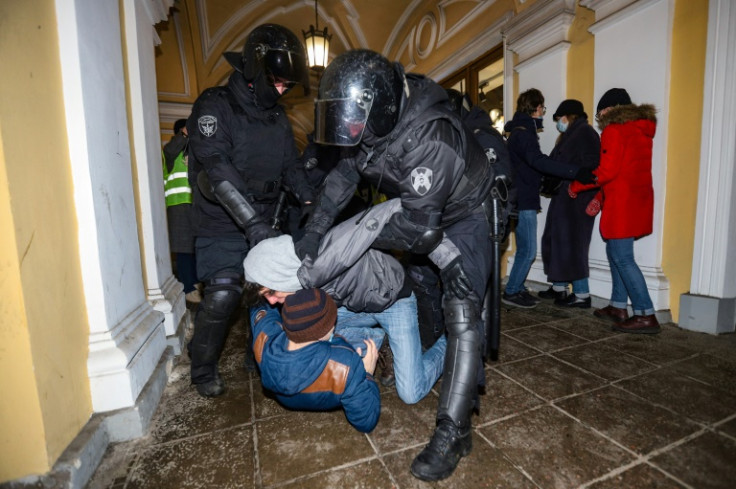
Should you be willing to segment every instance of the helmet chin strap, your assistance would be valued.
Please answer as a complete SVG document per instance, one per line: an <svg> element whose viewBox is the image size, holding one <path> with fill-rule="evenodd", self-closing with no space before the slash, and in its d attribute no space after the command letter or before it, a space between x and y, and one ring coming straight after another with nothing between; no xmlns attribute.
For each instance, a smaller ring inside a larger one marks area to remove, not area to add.
<svg viewBox="0 0 736 489"><path fill-rule="evenodd" d="M262 70L260 71L252 82L248 82L249 89L254 92L256 105L261 109L265 110L274 107L281 95L276 88L271 85L266 81L266 77Z"/></svg>

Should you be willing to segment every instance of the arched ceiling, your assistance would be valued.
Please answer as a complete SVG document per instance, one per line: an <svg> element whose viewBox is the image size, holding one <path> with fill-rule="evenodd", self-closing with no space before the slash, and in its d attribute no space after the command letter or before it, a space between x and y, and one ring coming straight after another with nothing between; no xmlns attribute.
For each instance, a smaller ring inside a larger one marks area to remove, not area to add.
<svg viewBox="0 0 736 489"><path fill-rule="evenodd" d="M331 35L330 60L348 49L367 48L380 52L390 59L399 61L410 71L419 71L439 79L445 76L494 46L480 46L466 54L465 58L456 56L458 50L467 49L468 43L487 34L497 20L507 18L517 9L513 0L319 0L317 6L317 22L320 29L326 26ZM162 43L157 48L156 67L160 102L173 106L190 107L199 92L208 87L225 83L232 70L221 54L227 51L240 51L247 36L254 27L264 23L278 23L290 29L302 39L302 31L315 24L315 0L176 0L170 18L155 27ZM304 97L302 89L296 89L283 99L299 140L303 138L303 132L311 130L313 97ZM318 89L319 73L313 72L311 78L313 93ZM497 40L491 42L500 43L500 27L496 26Z"/></svg>

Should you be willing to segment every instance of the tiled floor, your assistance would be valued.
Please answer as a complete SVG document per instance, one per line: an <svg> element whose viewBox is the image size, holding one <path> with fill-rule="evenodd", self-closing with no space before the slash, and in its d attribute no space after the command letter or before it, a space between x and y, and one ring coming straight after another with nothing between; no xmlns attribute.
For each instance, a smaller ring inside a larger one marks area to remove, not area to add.
<svg viewBox="0 0 736 489"><path fill-rule="evenodd" d="M717 337L684 331L667 324L658 336L617 334L587 311L564 310L544 303L532 310L503 309L500 361L487 365L488 385L480 416L474 416L473 454L462 460L453 477L434 485L413 478L407 467L432 434L438 394L437 389L417 405L403 405L392 389L383 389L381 418L376 429L366 436L351 428L341 413L289 412L263 393L258 376L244 370L245 325L235 324L222 360L222 371L229 390L223 397L212 400L200 398L188 382L188 360L184 354L175 368L147 437L111 447L89 485L89 489L240 488L516 488L736 488L736 334Z"/></svg>

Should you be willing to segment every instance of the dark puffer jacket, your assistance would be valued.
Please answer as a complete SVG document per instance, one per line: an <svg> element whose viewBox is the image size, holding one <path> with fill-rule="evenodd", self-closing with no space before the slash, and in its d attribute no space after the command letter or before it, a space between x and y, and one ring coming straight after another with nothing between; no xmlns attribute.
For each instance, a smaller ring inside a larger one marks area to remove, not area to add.
<svg viewBox="0 0 736 489"><path fill-rule="evenodd" d="M517 191L517 207L518 211L527 210L541 211L540 190L542 175L547 174L570 180L574 178L579 167L565 162L554 160L541 152L534 119L529 114L517 112L511 121L506 124L504 129L508 134L507 146L510 153L513 183Z"/></svg>
<svg viewBox="0 0 736 489"><path fill-rule="evenodd" d="M595 173L603 193L603 203L601 212L600 231L604 239L638 238L653 233L654 193L652 179L652 156L653 140L656 130L656 108L649 104L638 105L632 104L613 107L599 119L599 125L603 131L601 135L601 153L600 164ZM574 193L593 187L575 182L570 187Z"/></svg>

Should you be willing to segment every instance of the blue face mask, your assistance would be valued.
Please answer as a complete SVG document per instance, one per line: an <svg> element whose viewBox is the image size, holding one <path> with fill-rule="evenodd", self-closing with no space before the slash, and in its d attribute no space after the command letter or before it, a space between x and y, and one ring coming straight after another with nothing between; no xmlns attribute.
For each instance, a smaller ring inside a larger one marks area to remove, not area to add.
<svg viewBox="0 0 736 489"><path fill-rule="evenodd" d="M568 125L567 123L562 122L561 118L560 120L557 121L556 126L559 132L563 133L567 131Z"/></svg>

